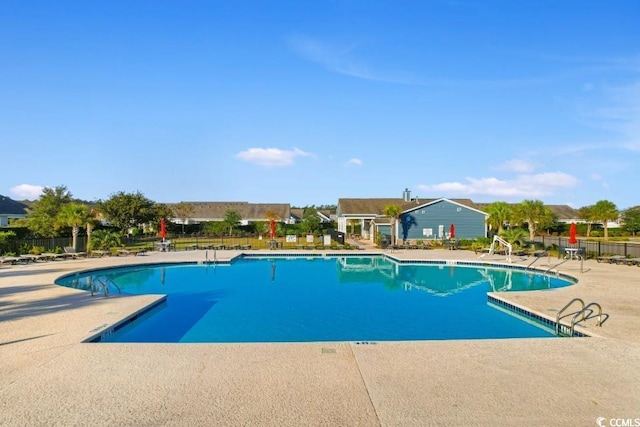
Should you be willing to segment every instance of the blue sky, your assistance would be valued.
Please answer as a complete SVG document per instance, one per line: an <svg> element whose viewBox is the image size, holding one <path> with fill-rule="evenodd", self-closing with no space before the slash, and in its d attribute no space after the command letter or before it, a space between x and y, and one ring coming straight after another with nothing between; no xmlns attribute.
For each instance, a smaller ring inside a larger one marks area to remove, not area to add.
<svg viewBox="0 0 640 427"><path fill-rule="evenodd" d="M400 197L406 187L418 198L469 198L476 202L542 200L548 204L568 204L578 208L607 198L623 209L640 204L636 189L640 174L640 1L457 1L116 1L4 1L0 2L0 194L17 199L36 199L42 187L65 185L75 197L87 200L105 199L117 191L140 192L158 202L201 201L236 201L290 203L295 206L333 204L343 197Z"/></svg>

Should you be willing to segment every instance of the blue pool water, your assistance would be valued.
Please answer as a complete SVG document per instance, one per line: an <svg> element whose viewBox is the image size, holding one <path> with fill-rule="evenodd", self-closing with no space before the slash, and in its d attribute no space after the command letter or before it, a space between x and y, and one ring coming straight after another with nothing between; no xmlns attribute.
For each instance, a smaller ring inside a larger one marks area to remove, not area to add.
<svg viewBox="0 0 640 427"><path fill-rule="evenodd" d="M319 257L287 259L240 259L228 265L199 265L195 264L140 266L94 271L61 278L57 284L86 288L90 281L115 284L125 294L167 294L166 302L101 340L110 342L278 342L420 340L535 337L553 336L547 330L496 309L487 303L487 292L546 289L571 285L567 280L514 270L445 265L400 264L383 257Z"/></svg>

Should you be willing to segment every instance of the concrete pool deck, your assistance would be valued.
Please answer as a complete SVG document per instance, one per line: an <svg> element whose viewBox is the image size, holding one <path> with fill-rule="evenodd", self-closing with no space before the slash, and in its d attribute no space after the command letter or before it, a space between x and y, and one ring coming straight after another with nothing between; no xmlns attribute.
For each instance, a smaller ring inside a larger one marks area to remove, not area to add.
<svg viewBox="0 0 640 427"><path fill-rule="evenodd" d="M159 299L158 295L94 297L85 292L53 285L55 278L73 271L117 265L205 260L205 250L163 253L154 252L144 256L92 258L0 267L0 425L19 426L53 425L132 426L180 425L353 426L500 425L557 426L598 425L595 420L604 416L603 426L616 419L640 419L640 267L584 262L571 260L553 269L578 278L578 285L553 290L501 294L506 300L549 318L574 297L600 303L609 317L601 328L589 321L582 330L597 337L588 338L483 340L360 343L348 342L274 344L156 344L82 343L87 338ZM481 257L469 251L425 250L399 250L387 254L400 259L466 260L505 263L505 257L496 255ZM534 265L546 270L561 261L553 258L541 258ZM217 252L218 260L235 256L237 251ZM514 264L527 265L534 259L514 257Z"/></svg>

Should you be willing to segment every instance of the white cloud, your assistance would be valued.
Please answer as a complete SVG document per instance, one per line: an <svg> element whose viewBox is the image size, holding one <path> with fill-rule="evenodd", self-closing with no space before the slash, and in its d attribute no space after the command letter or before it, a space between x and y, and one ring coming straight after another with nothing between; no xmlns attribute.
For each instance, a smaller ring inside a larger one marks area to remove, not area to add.
<svg viewBox="0 0 640 427"><path fill-rule="evenodd" d="M293 150L283 150L276 148L250 148L237 154L237 157L247 162L262 166L273 167L279 167L292 165L296 157L313 156L313 153L308 153L294 147Z"/></svg>
<svg viewBox="0 0 640 427"><path fill-rule="evenodd" d="M574 187L578 182L577 178L562 172L545 173L522 175L510 180L502 180L494 177L482 178L475 178L467 177L465 183L457 182L448 182L431 185L419 185L418 190L425 193L429 193L434 196L465 196L482 195L505 198L525 197L526 198L547 196L552 194L559 189Z"/></svg>
<svg viewBox="0 0 640 427"><path fill-rule="evenodd" d="M382 72L370 66L355 54L357 43L332 44L324 41L305 36L291 36L287 41L290 49L299 56L309 61L319 64L328 71L353 77L368 80L388 83L405 84L422 84L414 78L416 77L402 73L396 73Z"/></svg>
<svg viewBox="0 0 640 427"><path fill-rule="evenodd" d="M11 188L10 192L15 199L21 200L25 199L30 200L34 200L40 197L45 187L41 186L28 184L21 184Z"/></svg>
<svg viewBox="0 0 640 427"><path fill-rule="evenodd" d="M351 165L360 166L363 164L362 160L357 158L351 158L351 159L347 161L347 165Z"/></svg>
<svg viewBox="0 0 640 427"><path fill-rule="evenodd" d="M523 173L527 172L531 172L535 169L534 165L524 160L518 159L512 159L507 161L502 164L497 166L497 169Z"/></svg>

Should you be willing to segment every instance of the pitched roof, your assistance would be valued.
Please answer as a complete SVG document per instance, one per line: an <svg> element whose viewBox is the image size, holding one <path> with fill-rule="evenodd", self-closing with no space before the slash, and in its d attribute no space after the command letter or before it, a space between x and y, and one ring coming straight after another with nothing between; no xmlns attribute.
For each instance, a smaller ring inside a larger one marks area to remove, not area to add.
<svg viewBox="0 0 640 427"><path fill-rule="evenodd" d="M360 198L356 199L352 198L339 199L338 204L341 215L384 215L384 210L388 205L394 205L400 206L403 212L414 208L417 206L422 206L438 200L442 200L444 198L428 198L430 199L415 198L408 202L401 198L372 198L368 199ZM474 202L469 199L445 199L477 210L481 210Z"/></svg>
<svg viewBox="0 0 640 427"><path fill-rule="evenodd" d="M384 215L384 210L386 206L393 205L403 206L407 202L402 198L342 198L338 200L338 209L342 215Z"/></svg>
<svg viewBox="0 0 640 427"><path fill-rule="evenodd" d="M558 219L574 219L579 218L579 214L577 210L567 205L544 205L548 208L556 215L557 215Z"/></svg>
<svg viewBox="0 0 640 427"><path fill-rule="evenodd" d="M26 215L26 211L27 205L21 202L16 201L8 197L0 195L0 214Z"/></svg>
<svg viewBox="0 0 640 427"><path fill-rule="evenodd" d="M416 198L410 202L405 203L401 206L404 211L415 209L416 207L428 205L438 201L445 200L467 207L475 210L482 211L482 209L470 199L454 199L448 198L420 199Z"/></svg>
<svg viewBox="0 0 640 427"><path fill-rule="evenodd" d="M288 219L290 216L290 204L284 204L253 203L245 202L183 202L190 204L193 208L192 212L189 214L189 218L205 220L222 220L228 210L234 210L238 212L243 220L267 220L266 212L274 212L280 219ZM170 209L176 204L167 204Z"/></svg>

